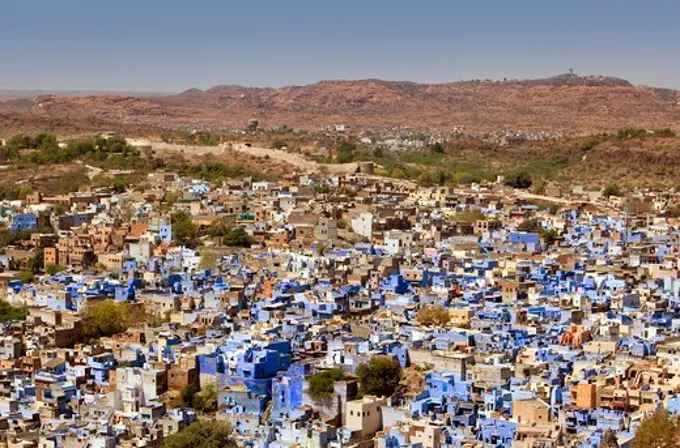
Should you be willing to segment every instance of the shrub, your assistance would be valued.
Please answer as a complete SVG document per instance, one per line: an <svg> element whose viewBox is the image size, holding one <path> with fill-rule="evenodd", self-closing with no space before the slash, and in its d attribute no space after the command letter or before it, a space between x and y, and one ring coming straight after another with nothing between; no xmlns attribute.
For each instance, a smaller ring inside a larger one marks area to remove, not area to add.
<svg viewBox="0 0 680 448"><path fill-rule="evenodd" d="M667 410L663 408L658 408L652 415L644 419L636 431L633 448L664 447L670 448L680 446L680 420L676 417L671 416Z"/></svg>
<svg viewBox="0 0 680 448"><path fill-rule="evenodd" d="M324 371L323 371L309 377L308 380L308 393L311 398L316 401L321 401L330 398L334 390L334 385L336 381L340 381L345 377L345 373L340 368L336 368Z"/></svg>
<svg viewBox="0 0 680 448"><path fill-rule="evenodd" d="M621 196L621 191L617 185L615 184L609 184L604 188L602 192L603 196L608 198L612 196L619 197Z"/></svg>
<svg viewBox="0 0 680 448"><path fill-rule="evenodd" d="M521 171L510 174L505 180L505 185L515 188L520 189L527 189L531 187L532 183L532 179L529 173Z"/></svg>
<svg viewBox="0 0 680 448"><path fill-rule="evenodd" d="M25 320L27 313L25 308L20 308L11 306L8 302L0 301L0 322L6 322L16 320Z"/></svg>
<svg viewBox="0 0 680 448"><path fill-rule="evenodd" d="M20 280L24 283L29 283L33 282L35 277L33 272L29 270L25 270L21 272L19 276Z"/></svg>
<svg viewBox="0 0 680 448"><path fill-rule="evenodd" d="M210 420L198 420L183 430L169 436L164 441L165 448L236 448L237 446L232 437L232 428L228 423L220 421Z"/></svg>
<svg viewBox="0 0 680 448"><path fill-rule="evenodd" d="M235 227L230 230L228 234L224 237L223 242L226 246L233 247L239 247L248 248L257 242L254 238L250 235L241 227Z"/></svg>
<svg viewBox="0 0 680 448"><path fill-rule="evenodd" d="M181 406L184 407L193 407L195 394L196 395L199 390L197 386L193 384L189 384L184 387L180 390Z"/></svg>
<svg viewBox="0 0 680 448"><path fill-rule="evenodd" d="M103 336L109 336L126 331L128 327L134 323L135 319L139 317L128 303L116 302L110 299L97 302L89 301L81 312L84 335L91 338L99 338Z"/></svg>
<svg viewBox="0 0 680 448"><path fill-rule="evenodd" d="M445 307L441 306L429 306L419 310L417 314L416 318L421 325L425 325L430 326L434 325L439 326L443 326L449 323L451 319L450 313Z"/></svg>
<svg viewBox="0 0 680 448"><path fill-rule="evenodd" d="M524 221L518 225L518 231L523 232L535 233L539 233L544 230L540 223L537 219L529 219Z"/></svg>
<svg viewBox="0 0 680 448"><path fill-rule="evenodd" d="M361 391L364 395L389 396L394 394L400 382L402 375L401 367L398 361L391 356L383 355L379 355L371 358L368 363L360 364L357 369L356 374L358 378Z"/></svg>
<svg viewBox="0 0 680 448"><path fill-rule="evenodd" d="M199 392L194 395L192 404L195 409L204 412L212 412L217 410L218 400L217 388L215 383L209 383Z"/></svg>
<svg viewBox="0 0 680 448"><path fill-rule="evenodd" d="M197 229L190 216L184 212L176 212L171 217L173 235L173 239L179 244L184 245L192 241L196 237Z"/></svg>
<svg viewBox="0 0 680 448"><path fill-rule="evenodd" d="M217 264L218 260L217 256L214 252L208 251L204 251L201 255L199 266L200 269L210 269L214 268Z"/></svg>

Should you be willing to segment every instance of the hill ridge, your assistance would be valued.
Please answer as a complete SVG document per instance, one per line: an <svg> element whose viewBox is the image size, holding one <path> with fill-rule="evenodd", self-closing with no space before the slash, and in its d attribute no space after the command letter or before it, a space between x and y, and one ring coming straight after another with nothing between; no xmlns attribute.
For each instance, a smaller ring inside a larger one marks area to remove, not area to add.
<svg viewBox="0 0 680 448"><path fill-rule="evenodd" d="M634 85L622 78L598 75L581 76L567 73L547 78L497 81L477 80L433 84L373 79L357 80L328 80L302 86L268 87L248 87L229 84L214 86L205 90L193 88L177 94L149 96L138 96L107 94L76 97L53 95L38 96L32 106L20 102L7 105L0 104L0 112L32 113L59 119L80 120L169 128L217 130L244 126L249 118L258 118L263 126L279 126L283 124L300 129L317 129L322 126L340 123L358 127L382 127L405 126L438 130L465 129L479 131L510 129L579 132L609 132L625 127L674 127L680 125L680 93L675 90Z"/></svg>

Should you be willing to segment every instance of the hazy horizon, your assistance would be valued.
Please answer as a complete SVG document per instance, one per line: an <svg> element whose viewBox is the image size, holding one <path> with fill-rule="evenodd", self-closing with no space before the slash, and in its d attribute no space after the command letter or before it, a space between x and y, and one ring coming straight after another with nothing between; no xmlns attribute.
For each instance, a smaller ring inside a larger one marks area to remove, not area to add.
<svg viewBox="0 0 680 448"><path fill-rule="evenodd" d="M553 4L532 0L463 2L448 0L372 2L349 0L340 4L326 4L309 0L281 1L261 0L257 5L210 0L197 0L188 4L178 0L119 1L111 4L81 0L22 0L3 6L3 25L0 29L0 56L4 66L0 74L0 90L18 90L170 93L230 84L257 87L304 85L324 80L377 79L437 83L476 79L530 79L554 76L572 69L579 75L593 74L625 78L635 85L680 88L680 62L671 57L680 38L675 18L680 15L680 3L655 0L641 7L627 0L616 2L573 0L567 3Z"/></svg>

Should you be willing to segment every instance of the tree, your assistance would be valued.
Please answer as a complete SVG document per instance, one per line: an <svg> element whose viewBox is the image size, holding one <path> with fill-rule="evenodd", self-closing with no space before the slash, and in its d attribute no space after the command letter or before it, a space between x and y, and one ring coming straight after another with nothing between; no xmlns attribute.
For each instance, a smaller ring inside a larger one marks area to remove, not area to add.
<svg viewBox="0 0 680 448"><path fill-rule="evenodd" d="M439 326L443 326L449 323L451 319L450 313L445 307L441 306L427 306L419 310L416 317L417 321L422 325L430 326L434 325Z"/></svg>
<svg viewBox="0 0 680 448"><path fill-rule="evenodd" d="M532 180L531 175L524 171L520 171L510 174L505 180L505 185L515 188L520 189L526 189L530 188L532 184Z"/></svg>
<svg viewBox="0 0 680 448"><path fill-rule="evenodd" d="M543 229L540 223L537 219L529 219L524 221L518 225L518 231L522 232L535 233L540 233Z"/></svg>
<svg viewBox="0 0 680 448"><path fill-rule="evenodd" d="M186 428L166 438L164 444L166 448L236 448L237 446L233 439L231 438L232 430L231 426L226 422L211 420L198 420Z"/></svg>
<svg viewBox="0 0 680 448"><path fill-rule="evenodd" d="M33 272L29 270L25 270L20 273L20 280L24 283L31 283L34 279L35 278Z"/></svg>
<svg viewBox="0 0 680 448"><path fill-rule="evenodd" d="M224 237L223 242L226 245L230 247L241 247L248 248L257 242L251 235L250 235L241 227L236 227L231 229L228 234Z"/></svg>
<svg viewBox="0 0 680 448"><path fill-rule="evenodd" d="M4 301L0 301L0 322L6 322L16 320L25 320L27 312L25 308L20 308L11 306L10 304Z"/></svg>
<svg viewBox="0 0 680 448"><path fill-rule="evenodd" d="M612 196L619 197L621 196L621 192L618 186L617 185L612 183L613 184L609 184L603 189L602 193L604 197L608 198Z"/></svg>
<svg viewBox="0 0 680 448"><path fill-rule="evenodd" d="M354 153L356 148L355 144L348 142L342 142L337 149L337 153L336 162L341 163L348 163L354 161Z"/></svg>
<svg viewBox="0 0 680 448"><path fill-rule="evenodd" d="M205 412L213 412L217 410L218 400L217 388L215 383L208 383L202 390L194 395L193 400L193 407L197 410Z"/></svg>
<svg viewBox="0 0 680 448"><path fill-rule="evenodd" d="M49 133L42 133L35 137L35 145L41 150L47 150L55 148L58 148L58 144L57 139L55 134Z"/></svg>
<svg viewBox="0 0 680 448"><path fill-rule="evenodd" d="M668 448L680 446L680 423L676 417L671 416L669 412L663 408L658 408L653 414L642 421L636 432L633 448Z"/></svg>
<svg viewBox="0 0 680 448"><path fill-rule="evenodd" d="M212 225L207 229L208 235L214 237L223 238L229 233L232 228L231 224L225 218L221 218L212 223Z"/></svg>
<svg viewBox="0 0 680 448"><path fill-rule="evenodd" d="M199 265L199 269L211 269L215 267L218 261L217 256L214 252L206 251L201 254L201 259Z"/></svg>
<svg viewBox="0 0 680 448"><path fill-rule="evenodd" d="M327 400L332 394L334 390L334 386L335 382L344 379L345 375L344 371L338 368L323 371L309 377L307 381L309 386L307 391L310 397L315 401L320 401Z"/></svg>
<svg viewBox="0 0 680 448"><path fill-rule="evenodd" d="M193 407L195 397L199 390L197 386L193 384L189 384L184 387L180 390L181 404L182 407Z"/></svg>
<svg viewBox="0 0 680 448"><path fill-rule="evenodd" d="M400 364L395 358L385 355L378 355L371 358L368 363L359 364L356 373L360 386L361 392L365 395L388 396L393 395L397 388L400 382L402 374Z"/></svg>
<svg viewBox="0 0 680 448"><path fill-rule="evenodd" d="M439 142L438 142L431 146L430 147L431 152L440 154L444 153L444 149L443 145Z"/></svg>
<svg viewBox="0 0 680 448"><path fill-rule="evenodd" d="M96 338L113 335L127 330L133 318L133 314L129 304L116 302L110 299L98 302L88 302L81 313L83 325L83 332L87 337Z"/></svg>
<svg viewBox="0 0 680 448"><path fill-rule="evenodd" d="M556 229L552 229L546 230L542 230L539 232L540 236L546 245L551 246L559 239L559 235Z"/></svg>
<svg viewBox="0 0 680 448"><path fill-rule="evenodd" d="M519 224L518 231L523 232L534 233L538 233L540 237L546 245L552 246L559 238L559 234L557 230L553 228L548 230L544 229L543 227L537 219L530 219L526 220Z"/></svg>
<svg viewBox="0 0 680 448"><path fill-rule="evenodd" d="M618 440L614 432L610 428L605 432L604 436L599 445L599 448L619 448Z"/></svg>
<svg viewBox="0 0 680 448"><path fill-rule="evenodd" d="M173 228L173 237L175 241L181 245L185 245L191 241L196 237L197 229L190 216L184 212L177 212L171 215L171 220Z"/></svg>
<svg viewBox="0 0 680 448"><path fill-rule="evenodd" d="M166 191L163 197L162 202L159 207L159 211L167 211L171 210L174 205L180 198L179 193L174 191Z"/></svg>
<svg viewBox="0 0 680 448"><path fill-rule="evenodd" d="M36 250L34 254L27 260L27 265L28 269L34 274L38 274L44 267L44 251L41 247L40 249Z"/></svg>
<svg viewBox="0 0 680 448"><path fill-rule="evenodd" d="M435 183L435 179L431 173L426 171L419 176L418 182L419 184L425 187L432 187Z"/></svg>
<svg viewBox="0 0 680 448"><path fill-rule="evenodd" d="M19 134L10 138L6 143L5 147L7 152L14 154L18 154L18 151L22 149L35 149L36 147L35 140L28 136L23 134Z"/></svg>
<svg viewBox="0 0 680 448"><path fill-rule="evenodd" d="M20 186L13 183L5 183L0 185L0 200L13 200L24 199L32 190L28 187L24 186Z"/></svg>

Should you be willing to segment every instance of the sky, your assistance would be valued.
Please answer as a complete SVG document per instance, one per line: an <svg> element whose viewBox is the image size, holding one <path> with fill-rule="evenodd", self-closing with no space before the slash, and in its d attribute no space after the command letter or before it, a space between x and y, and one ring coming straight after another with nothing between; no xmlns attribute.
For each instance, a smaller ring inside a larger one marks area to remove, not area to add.
<svg viewBox="0 0 680 448"><path fill-rule="evenodd" d="M447 82L468 79L536 78L556 75L572 69L578 74L600 74L625 78L633 83L680 89L680 1L580 0L409 0L239 0L0 0L0 89L139 91L144 92L177 92L194 87L203 89L222 84L257 86L303 85L326 79L354 79L375 78L421 82Z"/></svg>

